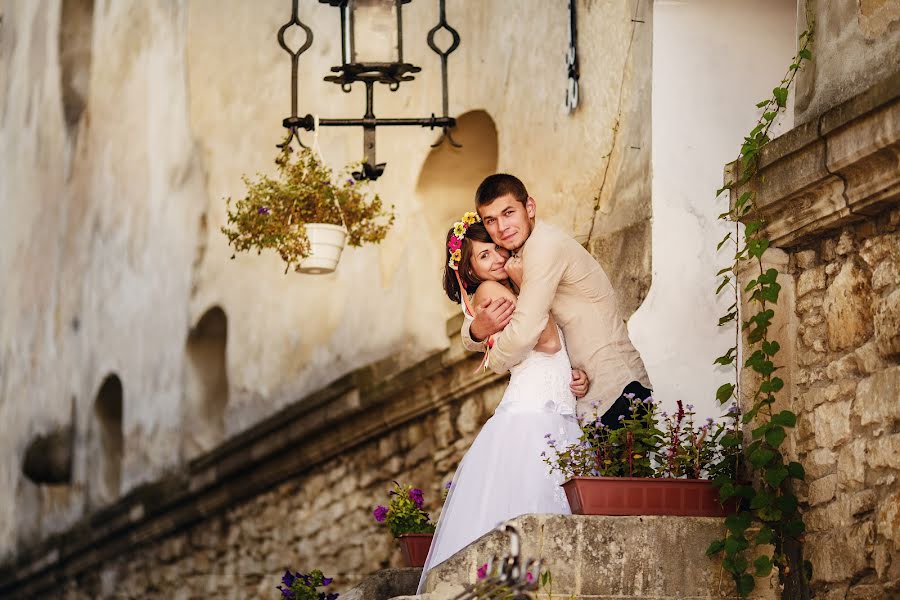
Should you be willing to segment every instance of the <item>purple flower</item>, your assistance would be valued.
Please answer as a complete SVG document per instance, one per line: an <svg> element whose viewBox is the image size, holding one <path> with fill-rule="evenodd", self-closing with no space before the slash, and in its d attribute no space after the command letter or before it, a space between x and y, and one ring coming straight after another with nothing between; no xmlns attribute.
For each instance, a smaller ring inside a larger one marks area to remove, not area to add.
<svg viewBox="0 0 900 600"><path fill-rule="evenodd" d="M552 434L550 433L546 433L544 436L545 439L550 439L552 436Z"/></svg>
<svg viewBox="0 0 900 600"><path fill-rule="evenodd" d="M619 421L623 421L624 419L624 415L619 415L618 419Z"/></svg>
<svg viewBox="0 0 900 600"><path fill-rule="evenodd" d="M286 586L291 587L295 580L295 576L288 570L286 570L282 578L282 583Z"/></svg>
<svg viewBox="0 0 900 600"><path fill-rule="evenodd" d="M740 410L737 404L738 403L732 403L729 407L727 414L735 415L740 414Z"/></svg>
<svg viewBox="0 0 900 600"><path fill-rule="evenodd" d="M378 523L382 523L386 519L388 512L388 508L380 505L374 509L373 514L374 518Z"/></svg>
<svg viewBox="0 0 900 600"><path fill-rule="evenodd" d="M450 489L452 485L452 481L448 481L445 486L445 489Z"/></svg>
<svg viewBox="0 0 900 600"><path fill-rule="evenodd" d="M545 452L541 452L541 457L546 457L546 452L544 451Z"/></svg>
<svg viewBox="0 0 900 600"><path fill-rule="evenodd" d="M409 491L409 496L412 501L417 508L421 508L424 503L424 499L423 490L416 488L414 488Z"/></svg>
<svg viewBox="0 0 900 600"><path fill-rule="evenodd" d="M694 409L694 405L690 404L687 404L686 407L688 411L693 411Z"/></svg>
<svg viewBox="0 0 900 600"><path fill-rule="evenodd" d="M477 573L478 579L482 579L486 578L487 574L488 567L487 563L485 563L478 568Z"/></svg>
<svg viewBox="0 0 900 600"><path fill-rule="evenodd" d="M322 586L328 586L333 582L333 578L326 578L323 578Z"/></svg>
<svg viewBox="0 0 900 600"><path fill-rule="evenodd" d="M351 178L348 178L347 181L348 184L352 186L353 185L355 185L355 180Z"/></svg>
<svg viewBox="0 0 900 600"><path fill-rule="evenodd" d="M625 398L630 400L635 398L635 394L633 393L626 393L622 395L625 397Z"/></svg>
<svg viewBox="0 0 900 600"><path fill-rule="evenodd" d="M713 418L709 417L706 420L706 422L708 426L712 426L714 423L714 422Z"/></svg>
<svg viewBox="0 0 900 600"><path fill-rule="evenodd" d="M258 214L262 215L266 215L270 213L270 209L267 207L259 207L258 210Z"/></svg>
<svg viewBox="0 0 900 600"><path fill-rule="evenodd" d="M329 593L326 597L325 595L325 600L337 600L339 594L335 593Z"/></svg>
<svg viewBox="0 0 900 600"><path fill-rule="evenodd" d="M664 411L665 412L661 412L660 415L663 419L668 418L668 413Z"/></svg>
<svg viewBox="0 0 900 600"><path fill-rule="evenodd" d="M293 592L289 589L278 586L283 598L290 600L293 599Z"/></svg>

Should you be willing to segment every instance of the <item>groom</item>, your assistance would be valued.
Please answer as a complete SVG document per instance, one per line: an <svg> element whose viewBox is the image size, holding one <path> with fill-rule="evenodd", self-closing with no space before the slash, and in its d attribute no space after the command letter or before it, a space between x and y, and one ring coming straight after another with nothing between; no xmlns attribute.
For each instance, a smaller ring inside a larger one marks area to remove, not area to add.
<svg viewBox="0 0 900 600"><path fill-rule="evenodd" d="M508 174L495 174L486 178L476 190L476 209L494 242L514 254L505 265L509 276L521 289L515 306L508 300L488 300L481 304L476 318L464 320L461 333L463 344L468 350L484 351L486 338L494 336L488 367L500 374L521 361L534 346L551 313L563 331L572 366L586 371L591 387L586 396L578 401L578 416L600 416L603 423L614 428L619 426L619 416L627 414L631 397L645 399L651 395L651 385L639 354L630 341L624 319L618 309L614 291L606 274L593 257L572 238L549 224L535 219L536 206L520 179Z"/></svg>

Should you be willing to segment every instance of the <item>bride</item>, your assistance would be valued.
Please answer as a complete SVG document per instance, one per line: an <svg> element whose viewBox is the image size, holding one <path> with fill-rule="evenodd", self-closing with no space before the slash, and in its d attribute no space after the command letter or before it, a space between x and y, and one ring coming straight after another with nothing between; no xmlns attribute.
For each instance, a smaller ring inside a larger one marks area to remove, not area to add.
<svg viewBox="0 0 900 600"><path fill-rule="evenodd" d="M534 348L522 362L512 368L510 382L494 414L484 425L460 463L451 484L416 593L421 594L429 570L509 518L528 513L571 514L559 477L551 476L543 459L549 437L568 445L576 441L581 433L575 414L575 395L585 396L588 386L585 374L571 368L561 331L551 317ZM472 306L482 306L487 299L515 298L514 288L504 268L510 253L495 244L475 214L470 212L449 231L447 241L444 288L450 299L462 305L467 318L474 318Z"/></svg>

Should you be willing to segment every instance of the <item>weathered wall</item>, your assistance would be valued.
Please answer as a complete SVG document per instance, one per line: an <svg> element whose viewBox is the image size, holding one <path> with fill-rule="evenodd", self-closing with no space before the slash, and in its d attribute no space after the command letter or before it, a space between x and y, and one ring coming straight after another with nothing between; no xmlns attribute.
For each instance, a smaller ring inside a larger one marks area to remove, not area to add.
<svg viewBox="0 0 900 600"><path fill-rule="evenodd" d="M804 536L805 556L813 563L813 589L821 598L890 598L900 591L900 480L900 309L900 123L900 78L895 74L773 141L762 150L757 174L747 187L757 193L754 200L772 247L764 254L762 269L776 268L782 289L768 335L782 346L775 359L784 387L773 410L790 409L798 415L798 422L785 441L786 456L803 464L807 479L796 487L807 532ZM745 408L758 385L751 369L741 370ZM742 275L742 284L757 275L760 269L752 264ZM746 306L743 315L748 319L760 306ZM732 190L732 201L744 191Z"/></svg>
<svg viewBox="0 0 900 600"><path fill-rule="evenodd" d="M812 48L814 60L797 75L795 108L797 124L805 123L874 84L900 71L900 4L893 0L860 0L854 1L800 0L798 11L798 34L806 28L806 14L815 22L815 40Z"/></svg>
<svg viewBox="0 0 900 600"><path fill-rule="evenodd" d="M103 513L82 521L74 531L44 544L15 568L0 569L0 595L6 598L35 598L51 590L65 598L191 598L209 596L240 599L273 597L283 569L321 569L335 579L335 589L345 591L367 574L389 566L401 566L401 553L386 528L375 523L371 514L375 504L386 503L394 480L422 487L433 518L439 517L443 485L450 480L461 457L502 396L506 379L490 373L473 375L479 359L462 351L457 333L454 347L400 373L387 365L354 374L349 381L341 381L264 422L216 452L170 474L151 487L140 488ZM458 331L461 316L447 325Z"/></svg>
<svg viewBox="0 0 900 600"><path fill-rule="evenodd" d="M715 199L715 190L721 186L721 166L735 158L740 140L759 118L754 99L769 93L794 54L795 13L791 3L778 0L747 2L740 0L693 0L689 2L659 2L654 9L653 80L652 264L653 282L646 300L629 321L629 332L645 363L656 395L670 412L677 399L693 405L702 416L719 416L724 409L715 400L715 390L733 375L730 371L712 367L712 361L733 343L733 329L717 327L717 315L725 314L731 301L727 293L715 297L716 272L728 262L729 246L717 254L716 245L731 227L716 219L725 201ZM763 36L768 42L750 54L745 50ZM789 114L778 127L782 131L793 123ZM741 23L740 28L722 27L722 22Z"/></svg>
<svg viewBox="0 0 900 600"><path fill-rule="evenodd" d="M804 516L808 553L814 569L813 585L826 598L849 598L883 598L900 591L900 469L900 210L896 209L864 224L845 228L792 255L791 270L796 282L796 366L793 370L795 406L800 416L794 446L808 476L803 496L809 507Z"/></svg>
<svg viewBox="0 0 900 600"><path fill-rule="evenodd" d="M274 256L241 255L234 262L219 228L224 222L224 197L242 193L241 174L269 170L289 102L289 57L276 45L275 32L289 17L290 3L194 0L159 3L78 0L4 1L0 29L0 281L0 424L0 556L66 527L88 511L212 447L352 369L389 355L407 366L447 345L444 321L455 310L438 286L444 229L470 204L473 186L490 171L507 170L521 175L538 201L540 214L585 240L597 189L638 191L600 198L608 219L595 230L621 253L603 260L630 265L615 274L632 311L649 283L649 196L640 182L649 165L649 143L638 152L612 148L618 105L629 107L619 126L649 121L649 64L627 75L634 0L580 3L581 107L571 116L563 111L567 9L536 0L448 3L448 21L461 32L463 44L450 60L450 111L460 117L461 150L429 149L436 132L405 128L379 131L379 156L389 167L375 189L397 207L398 223L381 247L347 250L337 274L323 277L285 275ZM347 95L320 79L339 58L337 10L312 2L303 4L301 18L316 31L316 41L300 62L300 110L326 116L361 116L361 89ZM440 109L439 60L425 45L425 33L438 21L435 2L414 2L404 9L405 56L425 70L397 93L376 90L376 113L381 116L424 116ZM75 424L69 485L36 485L21 475L22 457L35 436ZM335 167L360 157L361 131L330 129L319 136L324 156ZM121 384L121 410L98 414L96 403L102 383L113 374ZM200 321L221 310L225 335L201 336ZM105 464L122 464L118 477L98 476ZM118 444L100 441L122 439L120 456L101 455ZM649 34L633 50L649 57ZM225 403L208 400L218 389L228 389ZM611 148L618 162L608 172L604 169ZM197 365L221 374L209 382ZM640 13L650 20L650 5L644 2Z"/></svg>

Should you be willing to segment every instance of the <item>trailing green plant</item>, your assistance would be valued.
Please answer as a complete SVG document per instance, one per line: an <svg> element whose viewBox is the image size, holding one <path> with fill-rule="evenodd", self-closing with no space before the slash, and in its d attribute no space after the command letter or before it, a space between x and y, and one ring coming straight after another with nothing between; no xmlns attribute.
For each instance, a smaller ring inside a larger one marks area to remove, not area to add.
<svg viewBox="0 0 900 600"><path fill-rule="evenodd" d="M395 537L405 534L434 533L436 525L430 521L430 516L423 510L424 500L423 490L406 485L402 485L395 481L394 489L389 492L390 498L388 506L379 505L373 511L373 516L377 523L386 523L391 533Z"/></svg>
<svg viewBox="0 0 900 600"><path fill-rule="evenodd" d="M724 403L744 397L747 408L742 418L743 424L753 426L744 454L749 481L740 483L723 474L714 479L722 502L735 497L740 499L739 510L725 519L726 535L709 546L707 555L723 555L723 566L731 575L741 596L746 597L755 588L755 577L767 577L777 568L786 598L807 598L811 564L802 559L802 537L805 530L792 482L804 479L804 468L797 462L787 460L781 449L788 430L796 425L797 415L789 410L774 411L773 406L785 382L775 374L781 367L775 364L781 346L769 336L781 288L775 269L764 269L763 256L770 245L757 210L754 191L745 189L757 173L761 149L770 141L769 132L778 115L786 108L789 89L802 65L812 58L813 27L811 23L799 38L799 50L779 85L773 89L772 96L756 105L762 111L759 120L744 140L735 167L735 178L717 192L717 199L723 192L734 190L737 197L719 217L735 224L735 229L718 242L717 251L730 242L736 247L732 263L716 274L722 278L715 294L731 287L735 300L719 320L720 327L735 322L746 333L745 360L743 364L757 375L755 389L750 393L738 388L738 350L740 331L736 333L735 343L714 363L735 368L735 383L727 383L717 389L717 401ZM753 265L759 274L740 289L737 276L744 264ZM745 315L739 310L741 293L746 294L751 314ZM723 444L739 447L742 439L737 435L723 439ZM769 544L775 550L771 553L761 551ZM748 556L751 552L758 555L751 564ZM744 223L742 236L739 223Z"/></svg>
<svg viewBox="0 0 900 600"><path fill-rule="evenodd" d="M242 179L247 189L246 195L232 204L232 198L226 198L227 224L221 229L236 252L256 250L258 254L267 249L275 250L286 264L285 273L292 267L299 272L301 261L310 255L311 249L306 229L306 224L319 223L345 226L347 230L347 245L354 246L382 242L395 220L394 206L385 207L378 195L370 192L367 181L357 181L347 174L354 168L351 164L340 177L335 177L331 169L311 150L304 148L292 156L290 147L286 145L275 161L279 176L276 180L260 173L253 181L245 175Z"/></svg>

